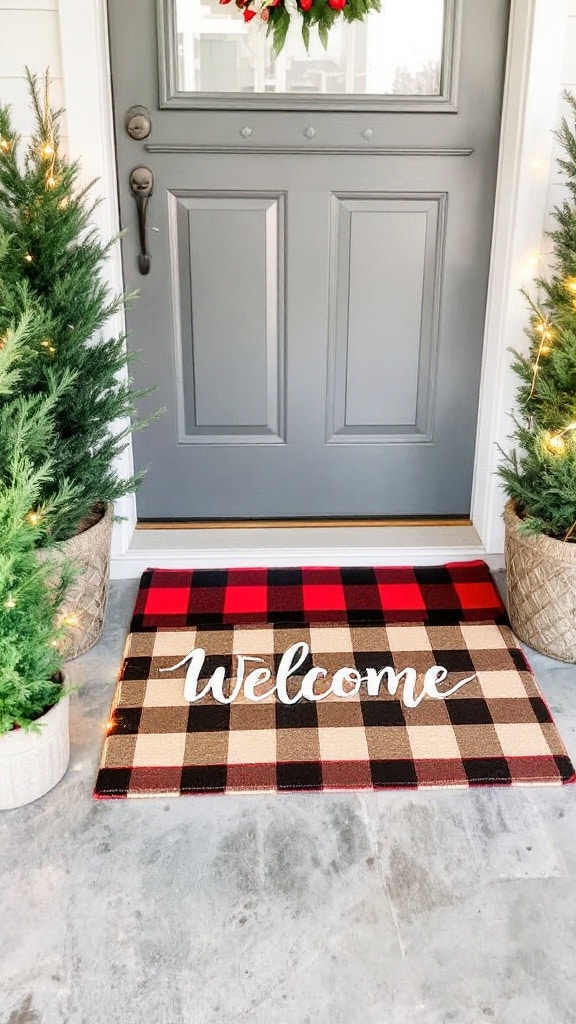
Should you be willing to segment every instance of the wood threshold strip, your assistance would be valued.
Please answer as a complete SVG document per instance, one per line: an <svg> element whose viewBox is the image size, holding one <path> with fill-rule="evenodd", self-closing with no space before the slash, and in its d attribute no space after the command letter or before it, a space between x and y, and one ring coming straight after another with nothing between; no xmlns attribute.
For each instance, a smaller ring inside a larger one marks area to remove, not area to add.
<svg viewBox="0 0 576 1024"><path fill-rule="evenodd" d="M465 517L449 518L430 518L344 519L322 519L244 520L217 520L201 521L197 520L181 521L138 521L136 529L140 530L255 529L275 529L332 528L338 527L355 528L375 527L379 528L396 527L468 527L472 525L471 520Z"/></svg>

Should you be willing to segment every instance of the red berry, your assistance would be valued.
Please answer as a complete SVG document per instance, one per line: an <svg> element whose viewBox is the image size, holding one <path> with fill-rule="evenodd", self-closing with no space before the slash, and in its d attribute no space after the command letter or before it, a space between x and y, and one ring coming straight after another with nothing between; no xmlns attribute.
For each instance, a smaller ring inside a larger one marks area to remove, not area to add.
<svg viewBox="0 0 576 1024"><path fill-rule="evenodd" d="M313 5L313 0L299 0L299 4L300 8L304 11L306 11L310 10Z"/></svg>
<svg viewBox="0 0 576 1024"><path fill-rule="evenodd" d="M339 11L343 9L346 6L347 0L328 0L328 5L333 9Z"/></svg>
<svg viewBox="0 0 576 1024"><path fill-rule="evenodd" d="M245 22L249 22L256 16L257 12L246 7L245 6L243 13L244 18Z"/></svg>

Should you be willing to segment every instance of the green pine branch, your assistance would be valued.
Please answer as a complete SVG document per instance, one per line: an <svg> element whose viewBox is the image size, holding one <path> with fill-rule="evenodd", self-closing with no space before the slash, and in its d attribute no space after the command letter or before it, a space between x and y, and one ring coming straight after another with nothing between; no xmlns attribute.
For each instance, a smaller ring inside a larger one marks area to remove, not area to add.
<svg viewBox="0 0 576 1024"><path fill-rule="evenodd" d="M517 398L518 412L512 437L515 447L509 452L501 452L502 462L498 471L508 496L514 500L526 532L540 532L560 540L575 541L576 507L576 357L576 134L567 119L563 118L557 136L565 153L558 163L567 177L567 199L552 211L557 225L549 234L554 247L554 270L549 278L536 278L537 301L526 295L529 309L529 324L526 331L530 342L527 355L512 349L512 367L518 379ZM576 121L576 98L566 93L572 117Z"/></svg>
<svg viewBox="0 0 576 1024"><path fill-rule="evenodd" d="M53 519L53 537L61 540L73 535L94 508L135 490L142 474L123 479L114 465L126 445L128 434L148 422L138 416L138 403L151 392L135 388L129 374L130 359L123 336L110 336L106 325L134 296L112 295L102 277L103 267L117 238L102 243L91 223L95 207L91 186L79 187L80 164L67 161L60 153L60 112L50 107L48 74L41 81L27 69L27 76L36 128L23 157L8 107L0 107L0 181L0 337L29 310L33 311L22 361L20 383L23 397L53 395L56 382L74 378L74 385L54 407L58 476L71 482L67 509ZM42 484L42 501L49 504L60 486L55 478ZM118 423L130 422L130 430L115 431Z"/></svg>

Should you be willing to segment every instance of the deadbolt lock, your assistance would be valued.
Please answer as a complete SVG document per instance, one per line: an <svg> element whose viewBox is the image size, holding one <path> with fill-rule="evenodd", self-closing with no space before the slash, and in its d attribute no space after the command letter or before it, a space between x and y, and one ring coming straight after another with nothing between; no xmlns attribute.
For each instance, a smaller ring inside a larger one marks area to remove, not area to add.
<svg viewBox="0 0 576 1024"><path fill-rule="evenodd" d="M126 130L128 135L133 139L140 141L145 139L151 134L151 116L149 110L143 106L137 105L130 108L126 115Z"/></svg>

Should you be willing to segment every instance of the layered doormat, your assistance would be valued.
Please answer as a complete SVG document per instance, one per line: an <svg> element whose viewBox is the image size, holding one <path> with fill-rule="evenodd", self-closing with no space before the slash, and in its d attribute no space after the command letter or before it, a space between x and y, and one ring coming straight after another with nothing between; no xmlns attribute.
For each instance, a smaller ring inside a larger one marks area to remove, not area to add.
<svg viewBox="0 0 576 1024"><path fill-rule="evenodd" d="M408 787L559 784L574 781L574 770L532 673L509 628L505 610L485 563L471 562L436 567L260 569L216 571L148 570L142 577L112 708L94 793L97 799L271 790L334 790Z"/></svg>

